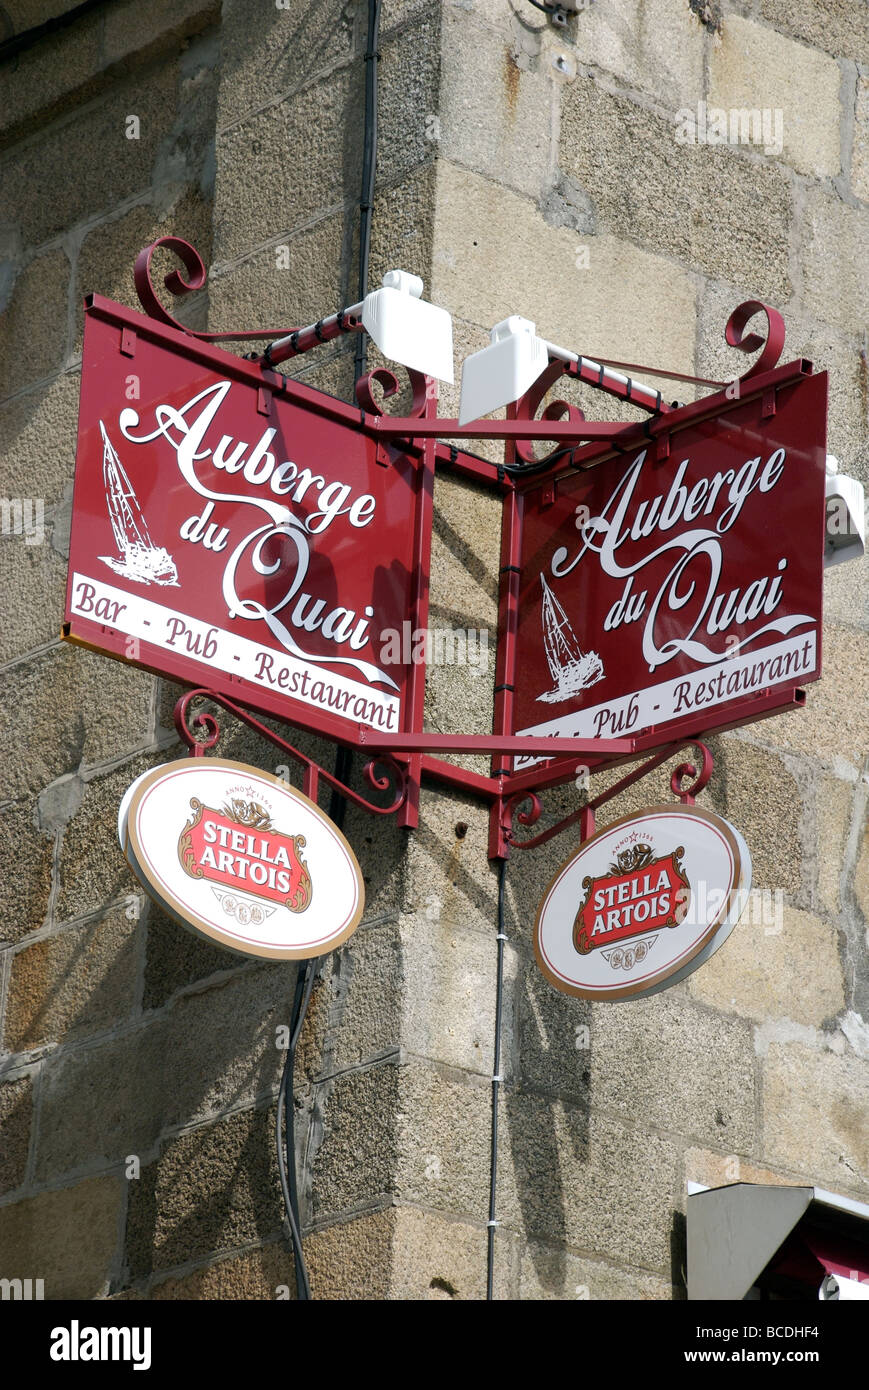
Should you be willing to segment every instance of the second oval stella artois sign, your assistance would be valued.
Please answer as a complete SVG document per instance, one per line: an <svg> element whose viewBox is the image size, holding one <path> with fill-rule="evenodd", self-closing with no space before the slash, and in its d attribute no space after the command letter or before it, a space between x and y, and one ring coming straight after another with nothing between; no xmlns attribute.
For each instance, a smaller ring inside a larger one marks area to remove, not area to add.
<svg viewBox="0 0 869 1390"><path fill-rule="evenodd" d="M561 991L587 999L616 1000L653 994L690 974L724 943L745 905L751 882L751 859L740 833L722 818L694 807L662 804L613 823L586 842L553 878L540 904L535 930L535 953L544 976Z"/></svg>

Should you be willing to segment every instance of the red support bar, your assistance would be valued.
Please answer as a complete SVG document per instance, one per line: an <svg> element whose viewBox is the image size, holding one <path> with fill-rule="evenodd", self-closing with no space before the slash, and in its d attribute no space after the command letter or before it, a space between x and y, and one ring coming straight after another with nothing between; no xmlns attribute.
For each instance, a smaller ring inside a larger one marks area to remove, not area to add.
<svg viewBox="0 0 869 1390"><path fill-rule="evenodd" d="M623 421L617 423L580 421L503 419L497 420L480 420L462 427L456 418L439 418L424 420L413 417L394 417L384 415L366 419L365 425L376 434L402 437L406 436L469 439L538 440L573 443L583 440L609 440L625 433L627 427Z"/></svg>
<svg viewBox="0 0 869 1390"><path fill-rule="evenodd" d="M512 725L515 678L515 657L519 601L521 522L520 504L515 493L505 499L502 512L501 550L498 627L501 637L497 649L494 702L493 732L499 736L508 736ZM509 772L505 759L495 757L492 766L493 775Z"/></svg>
<svg viewBox="0 0 869 1390"><path fill-rule="evenodd" d="M693 764L682 763L671 776L671 790L685 804L693 804L695 795L706 786L713 768L712 756L705 744L696 739L685 739L663 749L592 799L545 830L525 841L516 839L513 827L514 814L520 824L530 826L538 821L542 812L541 802L533 790L514 792L505 787L497 808L500 833L496 852L489 857L508 857L512 849L522 850L538 847L578 822L581 828L580 837L582 842L594 833L595 811L602 805L667 761L686 745L696 747L702 756L700 772ZM685 777L694 778L689 786L683 787ZM529 808L521 810L526 802Z"/></svg>
<svg viewBox="0 0 869 1390"><path fill-rule="evenodd" d="M317 767L312 763L306 765L304 769L303 784L304 793L310 800L316 804L318 799L319 781L319 773Z"/></svg>
<svg viewBox="0 0 869 1390"><path fill-rule="evenodd" d="M653 413L666 412L672 408L664 401L659 391L629 377L623 380L606 365L588 357L580 356L579 362L565 364L565 374L580 380L617 398Z"/></svg>
<svg viewBox="0 0 869 1390"><path fill-rule="evenodd" d="M548 757L597 754L609 757L625 757L635 752L635 739L588 740L569 738L536 738L532 736L456 735L446 733L380 733L360 724L359 729L359 744L362 748L379 751L399 753L416 752L455 752L477 754L495 753L544 755Z"/></svg>
<svg viewBox="0 0 869 1390"><path fill-rule="evenodd" d="M294 331L289 334L270 343L265 352L259 360L263 366L271 367L310 350L318 345L329 341L348 332L361 330L361 318L356 311L361 309L360 304L323 318L316 323Z"/></svg>
<svg viewBox="0 0 869 1390"><path fill-rule="evenodd" d="M723 389L682 406L674 423L674 412L663 412L635 425L621 424L616 435L609 438L587 436L590 442L569 454L560 453L552 463L553 476L593 467L611 454L613 447L625 452L650 446L659 436L670 434L675 440L682 429L718 415L730 402ZM746 402L768 391L813 374L812 363L804 359L797 359L792 362L769 370L749 380L742 379L739 384L739 399ZM516 480L519 490L540 485L540 473ZM551 431L568 428L564 422L557 421L545 427ZM530 439L541 437L529 431L526 437ZM535 430L541 423L536 420L533 424ZM561 437L551 432L552 439ZM581 427L573 425L575 432Z"/></svg>
<svg viewBox="0 0 869 1390"><path fill-rule="evenodd" d="M553 788L575 780L580 767L588 768L589 773L619 765L641 755L642 750L635 741L631 752L616 758L605 756L598 757L589 752L573 758L561 757L512 774L504 783L504 796L522 792L539 791Z"/></svg>
<svg viewBox="0 0 869 1390"><path fill-rule="evenodd" d="M455 447L439 442L435 446L437 468L446 468L459 475L506 493L515 490L513 478L499 465L491 463L487 460L460 451Z"/></svg>
<svg viewBox="0 0 869 1390"><path fill-rule="evenodd" d="M249 710L218 692L199 687L187 691L175 704L174 723L179 736L187 744L190 756L203 756L217 745L221 731L216 717L206 710L193 714L191 706L198 699L205 699L219 705L277 747L302 769L305 794L315 801L321 779L342 796L374 814L389 815L399 811L408 793L408 773L405 765L386 750L379 751L363 768L366 781L375 790L382 793L394 790L392 801L383 806L372 803L258 720Z"/></svg>
<svg viewBox="0 0 869 1390"><path fill-rule="evenodd" d="M490 802L498 800L500 793L500 780L480 774L426 754L421 754L421 770L428 778L467 793L479 796Z"/></svg>
<svg viewBox="0 0 869 1390"><path fill-rule="evenodd" d="M413 631L418 632L426 629L428 624L434 477L436 462L436 445L432 439L424 441L417 479L421 494L421 503L416 510L416 527L414 538L415 572L413 578L412 613ZM421 755L415 750L408 762L407 796L398 814L398 824L413 829L418 826L421 770ZM412 727L420 728L423 722L425 698L425 666L414 662L408 678L407 707ZM438 389L435 379L425 377L425 418L435 418L437 413Z"/></svg>

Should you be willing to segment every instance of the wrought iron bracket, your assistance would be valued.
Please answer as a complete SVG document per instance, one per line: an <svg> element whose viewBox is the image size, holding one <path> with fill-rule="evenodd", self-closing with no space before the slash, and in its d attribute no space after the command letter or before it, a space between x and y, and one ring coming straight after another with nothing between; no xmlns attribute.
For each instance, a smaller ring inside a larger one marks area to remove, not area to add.
<svg viewBox="0 0 869 1390"><path fill-rule="evenodd" d="M578 823L580 830L580 844L595 834L595 814L598 808L656 769L686 746L696 749L700 756L700 768L689 762L682 762L671 775L670 789L683 805L693 805L697 794L705 788L711 776L714 764L711 752L701 740L680 740L664 749L577 809L540 833L526 840L517 839L513 820L524 826L536 825L542 813L542 804L536 792L525 790L501 798L498 810L499 846L503 852L497 857L508 857L512 849L525 850L539 846ZM527 801L528 810L520 809ZM686 785L686 779L693 779Z"/></svg>
<svg viewBox="0 0 869 1390"><path fill-rule="evenodd" d="M191 712L190 706L195 699L204 698L219 705L278 748L302 770L304 794L316 804L321 780L345 798L375 815L390 815L398 812L405 803L408 793L408 769L387 751L380 751L364 764L363 775L370 786L376 791L388 791L394 782L395 792L392 802L385 806L377 805L361 795L257 719L248 709L203 686L187 692L177 701L174 711L175 727L193 757L202 756L217 746L221 733L217 719L208 711ZM197 736L196 729L203 731L203 737ZM388 775L377 773L378 766Z"/></svg>
<svg viewBox="0 0 869 1390"><path fill-rule="evenodd" d="M578 823L581 843L595 833L595 813L599 807L673 757L683 747L694 747L699 754L700 768L689 762L680 763L670 778L671 791L684 804L693 804L697 794L707 785L713 769L713 758L707 746L699 740L682 740L669 745L582 806L543 831L525 841L517 837L514 822L526 827L536 824L543 812L538 790L516 782L527 782L528 774L508 776L505 772L486 779L453 767L450 777L447 764L437 765L442 777L458 787L481 795L490 802L490 858L508 858L512 851L535 848ZM364 765L362 773L373 790L386 791L395 786L393 800L385 807L371 802L256 718L248 709L218 693L199 686L180 697L174 709L174 723L192 758L202 756L216 747L222 734L216 717L207 710L191 711L192 702L202 698L216 703L275 746L302 770L303 793L316 803L321 781L345 798L375 815L394 815L404 807L410 790L410 755L419 759L423 748L463 748L470 736L401 735L402 756L380 747ZM590 757L588 746L577 747L568 761L563 757L537 774L541 782L552 785L573 775L563 767L584 751ZM482 736L473 739L474 751L503 752L503 745L520 741ZM620 740L618 751L623 759L631 757L630 740ZM610 747L598 749L598 761L617 750ZM432 771L423 755L421 771ZM535 741L522 739L523 746Z"/></svg>
<svg viewBox="0 0 869 1390"><path fill-rule="evenodd" d="M597 444L632 447L635 434L640 441L656 440L659 456L665 457L668 449L667 417L673 409L658 392L639 394L630 376L623 378L606 370L614 366L672 380L722 388L725 383L612 359L581 356L575 363L554 358L531 388L508 412L506 420L478 420L467 426L425 408L434 384L417 372L409 371L414 396L409 416L386 416L372 397L371 384L377 380L387 397L396 394L399 385L391 372L378 368L364 375L357 387L358 402L373 416L368 425L382 438L504 439L509 462L536 463L532 441L550 441L558 446L547 457L555 462L566 450ZM291 344L279 356L248 354L264 371L273 370L276 362L300 354L345 332L361 330L361 322L346 308L307 329L245 330L206 333L191 329L172 316L158 297L151 275L152 255L161 247L177 255L186 273L174 269L164 276L164 286L176 299L204 288L208 272L198 251L181 237L162 236L139 252L134 267L134 282L139 300L148 316L205 343L258 339L285 339ZM747 384L773 370L781 355L785 340L785 322L779 312L758 300L747 300L732 312L725 329L725 341L733 348L760 355L738 381ZM587 421L583 411L564 400L550 400L536 417L547 393L559 378L565 375L647 411L650 418L640 427L623 422ZM767 337L743 332L749 321L760 312L767 318Z"/></svg>

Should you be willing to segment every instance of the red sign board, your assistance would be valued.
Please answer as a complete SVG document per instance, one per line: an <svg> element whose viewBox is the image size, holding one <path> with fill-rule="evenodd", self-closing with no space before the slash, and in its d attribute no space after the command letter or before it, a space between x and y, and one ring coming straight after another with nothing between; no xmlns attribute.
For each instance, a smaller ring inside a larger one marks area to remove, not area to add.
<svg viewBox="0 0 869 1390"><path fill-rule="evenodd" d="M388 733L412 728L411 671L402 624L424 625L424 517L431 500L431 478L422 450L379 445L365 428L359 410L275 374L265 380L257 366L95 297L86 314L83 368L65 629L73 640L186 682L200 685L329 735L356 742L361 727Z"/></svg>
<svg viewBox="0 0 869 1390"><path fill-rule="evenodd" d="M739 721L740 709L768 694L771 700L820 676L825 474L826 374L788 380L767 394L732 402L713 418L691 418L691 407L674 414L668 453L651 442L527 488L519 500L520 569L513 732L541 737L635 738L638 751ZM541 761L540 756L515 759L517 771Z"/></svg>

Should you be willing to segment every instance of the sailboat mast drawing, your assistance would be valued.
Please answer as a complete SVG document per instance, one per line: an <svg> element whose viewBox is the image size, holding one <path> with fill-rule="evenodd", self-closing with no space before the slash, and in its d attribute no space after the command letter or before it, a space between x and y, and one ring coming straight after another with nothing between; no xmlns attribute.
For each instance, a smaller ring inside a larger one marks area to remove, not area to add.
<svg viewBox="0 0 869 1390"><path fill-rule="evenodd" d="M541 572L540 577L543 591L542 610L543 643L547 662L554 685L553 689L538 696L537 701L553 703L570 699L603 678L605 674L603 664L597 653L591 651L583 653L566 613Z"/></svg>
<svg viewBox="0 0 869 1390"><path fill-rule="evenodd" d="M103 443L103 475L108 513L118 551L118 557L104 556L98 557L115 572L129 579L145 584L178 585L176 564L165 548L154 546L145 518L131 482L107 434L104 423L100 420Z"/></svg>

